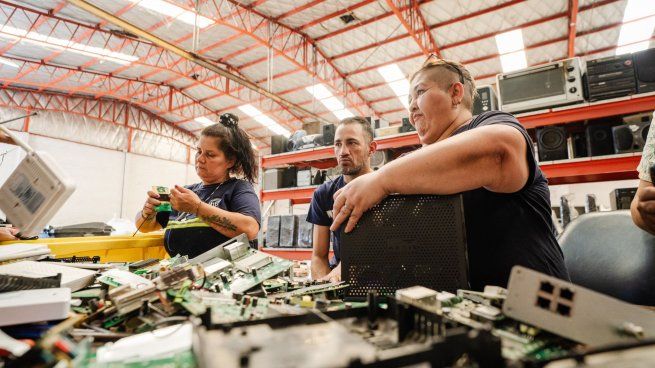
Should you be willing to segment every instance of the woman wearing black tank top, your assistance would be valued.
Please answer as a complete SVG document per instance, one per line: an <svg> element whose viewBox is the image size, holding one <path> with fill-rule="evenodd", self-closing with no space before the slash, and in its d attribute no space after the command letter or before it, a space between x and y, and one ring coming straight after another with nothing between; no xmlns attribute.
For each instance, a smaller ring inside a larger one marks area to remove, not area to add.
<svg viewBox="0 0 655 368"><path fill-rule="evenodd" d="M463 65L431 56L410 80L409 110L411 123L416 127L423 148L389 163L376 172L362 176L352 181L335 194L333 231L346 222L346 232L351 231L363 213L392 193L407 194L449 194L460 193L464 195L471 288L480 289L487 285L506 286L511 267L521 265L561 278L568 279L562 253L554 235L547 181L536 163L530 139L526 131L512 115L496 111L485 113L474 117L471 110L475 96L475 84L469 72Z"/></svg>

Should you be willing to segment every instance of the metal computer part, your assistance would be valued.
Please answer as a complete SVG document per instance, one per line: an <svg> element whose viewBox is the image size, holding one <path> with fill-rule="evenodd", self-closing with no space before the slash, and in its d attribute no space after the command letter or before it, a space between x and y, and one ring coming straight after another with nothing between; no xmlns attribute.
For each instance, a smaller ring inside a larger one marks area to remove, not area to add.
<svg viewBox="0 0 655 368"><path fill-rule="evenodd" d="M512 270L508 288L508 295L503 307L503 312L508 316L570 339L592 346L598 346L635 341L639 339L655 339L655 312L619 300L571 283L516 265ZM643 333L635 334L639 330Z"/></svg>
<svg viewBox="0 0 655 368"><path fill-rule="evenodd" d="M196 257L189 260L189 263L194 264L202 264L215 258L228 259L228 256L224 248L230 244L239 243L249 244L248 238L245 234L241 234L213 248L208 251L201 254Z"/></svg>

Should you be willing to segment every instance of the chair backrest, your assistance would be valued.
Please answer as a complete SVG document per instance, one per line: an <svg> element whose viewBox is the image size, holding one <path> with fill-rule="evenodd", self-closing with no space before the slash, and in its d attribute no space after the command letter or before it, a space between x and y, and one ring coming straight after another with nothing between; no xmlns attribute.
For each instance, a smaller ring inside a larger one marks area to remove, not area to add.
<svg viewBox="0 0 655 368"><path fill-rule="evenodd" d="M632 221L629 209L620 211L599 212L582 215L569 224L559 239L572 282L630 303L655 306L655 237L637 227Z"/></svg>

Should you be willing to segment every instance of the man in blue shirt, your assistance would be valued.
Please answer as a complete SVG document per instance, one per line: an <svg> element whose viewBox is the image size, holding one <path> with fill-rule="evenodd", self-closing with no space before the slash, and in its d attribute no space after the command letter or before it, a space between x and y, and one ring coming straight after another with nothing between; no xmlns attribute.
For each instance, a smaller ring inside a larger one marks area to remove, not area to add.
<svg viewBox="0 0 655 368"><path fill-rule="evenodd" d="M329 260L330 229L333 219L332 215L333 199L334 193L355 178L373 171L370 165L370 157L376 150L377 144L373 141L374 133L370 123L362 117L350 117L339 122L336 127L334 149L335 155L342 174L334 180L324 183L315 190L307 217L307 221L314 224L313 239L313 251L311 267L313 279L324 279L336 281L340 280L341 273L340 266L340 236L338 231L333 233L333 245L334 257Z"/></svg>

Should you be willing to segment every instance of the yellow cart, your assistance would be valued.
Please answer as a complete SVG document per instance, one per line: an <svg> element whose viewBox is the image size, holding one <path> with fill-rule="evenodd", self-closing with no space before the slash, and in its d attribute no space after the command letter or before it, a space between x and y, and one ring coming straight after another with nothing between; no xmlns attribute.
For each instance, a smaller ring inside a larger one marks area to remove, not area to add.
<svg viewBox="0 0 655 368"><path fill-rule="evenodd" d="M95 256L101 256L101 262L132 262L152 258L162 259L168 256L163 245L163 232L151 234L139 234L135 236L101 236L79 237L55 238L47 238L25 241L12 241L0 242L0 246L5 245L18 243L25 244L31 244L36 243L48 245L52 252L57 257L86 256L92 257Z"/></svg>

